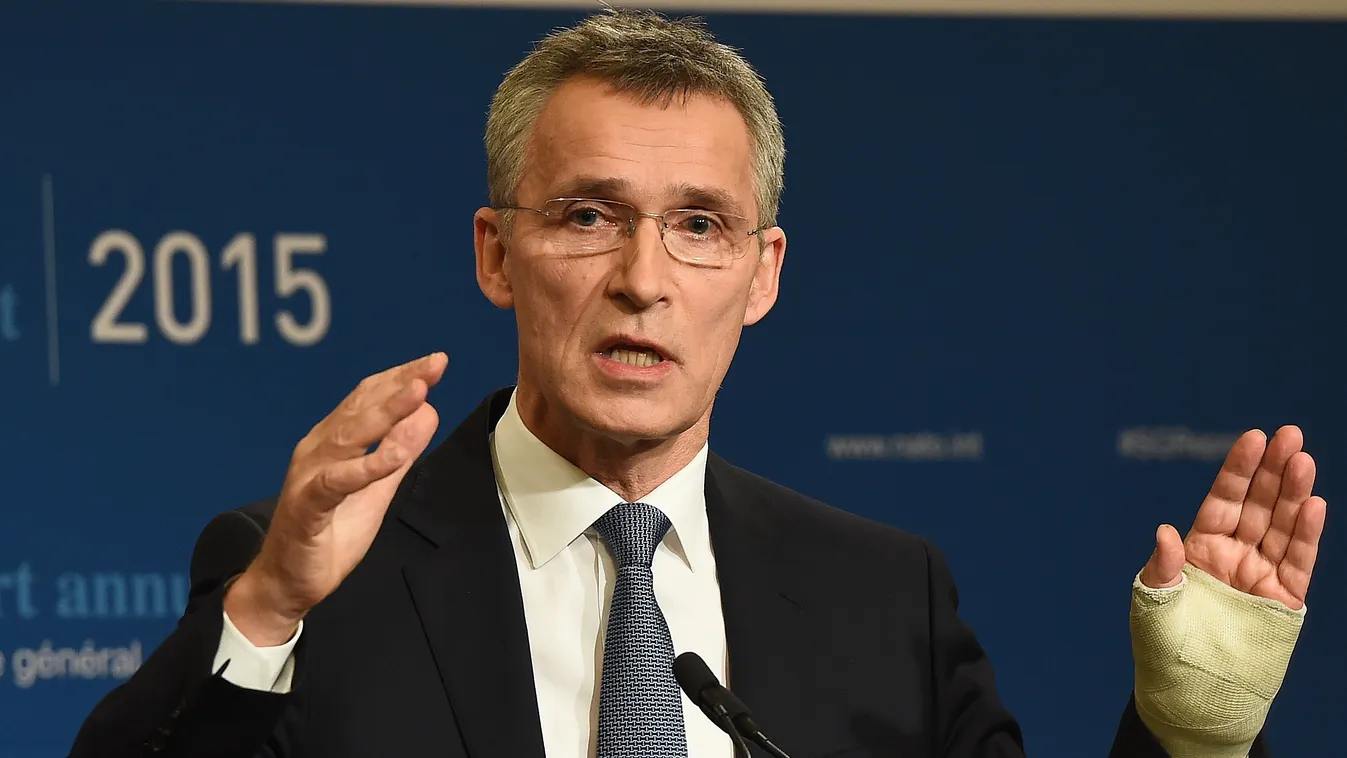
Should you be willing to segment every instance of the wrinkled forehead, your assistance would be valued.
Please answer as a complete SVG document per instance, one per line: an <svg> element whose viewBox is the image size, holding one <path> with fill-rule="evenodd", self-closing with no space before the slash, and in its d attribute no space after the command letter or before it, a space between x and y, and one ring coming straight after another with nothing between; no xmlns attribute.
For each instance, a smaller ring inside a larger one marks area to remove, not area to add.
<svg viewBox="0 0 1347 758"><path fill-rule="evenodd" d="M704 207L755 218L753 154L749 129L731 102L704 95L671 98L668 102L643 103L634 96L616 92L602 83L583 80L566 83L552 96L535 123L518 193L521 202L536 203L555 197L598 197L626 202L643 209L660 211L676 207Z"/></svg>

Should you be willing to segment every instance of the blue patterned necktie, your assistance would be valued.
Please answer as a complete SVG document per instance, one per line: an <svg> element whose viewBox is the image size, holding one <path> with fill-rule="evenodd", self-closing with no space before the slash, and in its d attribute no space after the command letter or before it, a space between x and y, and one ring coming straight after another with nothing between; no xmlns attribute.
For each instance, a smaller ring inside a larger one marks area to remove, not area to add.
<svg viewBox="0 0 1347 758"><path fill-rule="evenodd" d="M681 693L672 671L674 651L668 625L656 601L651 564L657 547L672 525L667 516L658 509L642 503L623 503L611 509L593 525L613 553L618 569L608 616L600 690L597 758L688 758Z"/></svg>

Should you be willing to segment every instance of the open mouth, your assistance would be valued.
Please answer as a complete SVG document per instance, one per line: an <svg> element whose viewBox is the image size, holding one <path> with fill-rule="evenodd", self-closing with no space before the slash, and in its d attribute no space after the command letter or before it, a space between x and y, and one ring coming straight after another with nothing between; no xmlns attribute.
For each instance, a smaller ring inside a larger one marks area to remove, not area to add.
<svg viewBox="0 0 1347 758"><path fill-rule="evenodd" d="M658 349L649 345L627 341L618 341L599 351L599 354L612 361L639 368L647 368L655 366L668 359Z"/></svg>

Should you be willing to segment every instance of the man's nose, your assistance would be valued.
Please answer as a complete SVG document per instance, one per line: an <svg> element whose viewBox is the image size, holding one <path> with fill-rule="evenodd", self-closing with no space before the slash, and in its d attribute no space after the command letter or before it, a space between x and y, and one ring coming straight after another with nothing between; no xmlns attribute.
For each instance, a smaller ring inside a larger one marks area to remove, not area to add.
<svg viewBox="0 0 1347 758"><path fill-rule="evenodd" d="M663 300L667 293L671 259L665 247L663 239L664 224L662 219L638 215L633 221L631 234L617 257L618 269L610 281L609 294L627 300L635 309L643 310L651 307Z"/></svg>

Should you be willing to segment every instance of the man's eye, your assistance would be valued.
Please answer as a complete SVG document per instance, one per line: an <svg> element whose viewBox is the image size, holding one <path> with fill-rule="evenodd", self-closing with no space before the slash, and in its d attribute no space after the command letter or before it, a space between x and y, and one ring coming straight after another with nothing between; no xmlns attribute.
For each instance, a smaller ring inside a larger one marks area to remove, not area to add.
<svg viewBox="0 0 1347 758"><path fill-rule="evenodd" d="M687 229L697 235L705 235L715 231L715 225L712 219L706 216L694 216L686 222Z"/></svg>
<svg viewBox="0 0 1347 758"><path fill-rule="evenodd" d="M591 226L598 223L602 217L598 211L593 209L582 209L573 212L571 215L572 220L582 226Z"/></svg>

